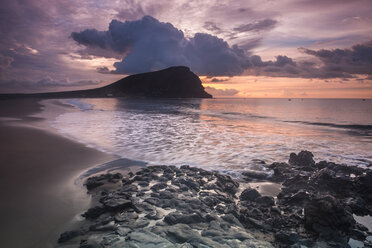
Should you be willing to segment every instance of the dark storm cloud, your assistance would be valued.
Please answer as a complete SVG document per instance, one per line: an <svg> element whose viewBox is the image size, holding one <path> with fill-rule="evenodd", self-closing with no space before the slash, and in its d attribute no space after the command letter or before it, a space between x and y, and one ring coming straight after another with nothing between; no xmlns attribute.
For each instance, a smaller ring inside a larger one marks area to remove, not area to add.
<svg viewBox="0 0 372 248"><path fill-rule="evenodd" d="M210 86L206 87L205 88L205 89L208 93L213 95L214 96L233 96L239 93L239 91L235 89L217 89L213 87L208 87Z"/></svg>
<svg viewBox="0 0 372 248"><path fill-rule="evenodd" d="M317 51L306 49L300 50L321 60L322 65L311 60L297 62L285 55L279 55L273 60L263 61L259 55L250 55L250 50L259 41L253 40L244 47L230 46L223 40L215 36L203 33L196 33L192 38L186 38L182 32L169 23L163 23L150 16L146 16L139 20L122 22L115 20L111 22L107 31L99 31L95 29L88 29L70 34L74 40L89 50L99 49L104 52L120 54L124 59L114 64L115 70L110 72L107 68L98 68L97 71L103 73L115 73L132 74L155 70L177 65L188 65L196 74L210 76L231 76L243 74L250 75L260 75L278 77L327 78L351 78L355 74L371 74L372 52L371 44L356 45L349 49L321 50ZM264 28L263 23L259 28ZM275 22L265 22L266 24Z"/></svg>
<svg viewBox="0 0 372 248"><path fill-rule="evenodd" d="M350 49L339 49L329 50L323 49L316 51L309 49L301 49L304 53L315 56L320 59L323 63L322 69L332 72L336 73L341 72L352 74L372 74L372 42L365 44L359 44L354 46Z"/></svg>
<svg viewBox="0 0 372 248"><path fill-rule="evenodd" d="M272 19L265 19L253 23L245 24L239 26L234 28L233 30L239 32L258 32L264 30L268 30L274 28L277 23L277 21Z"/></svg>
<svg viewBox="0 0 372 248"><path fill-rule="evenodd" d="M182 32L169 23L163 23L150 16L146 16L139 20L122 22L114 20L110 23L108 31L100 31L93 29L88 29L81 32L75 32L70 35L76 42L87 47L97 47L101 49L111 50L125 55L123 60L114 64L116 73L130 74L156 70L175 65L184 65L189 66L192 70L201 75L220 76L229 76L241 74L249 65L249 59L243 50L236 46L231 47L223 40L209 34L199 33L195 34L193 38L187 39Z"/></svg>

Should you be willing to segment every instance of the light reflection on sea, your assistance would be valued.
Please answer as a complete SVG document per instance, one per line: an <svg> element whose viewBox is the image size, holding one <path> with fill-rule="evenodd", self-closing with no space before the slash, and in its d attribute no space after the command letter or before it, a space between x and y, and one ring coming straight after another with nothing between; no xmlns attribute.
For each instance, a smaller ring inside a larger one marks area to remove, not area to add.
<svg viewBox="0 0 372 248"><path fill-rule="evenodd" d="M305 149L313 152L316 160L327 160L340 163L365 166L372 162L372 101L346 100L293 99L289 101L285 99L203 99L175 100L116 99L101 99L67 100L67 103L80 107L81 111L68 113L58 116L52 125L69 137L98 148L127 158L157 164L179 165L186 164L225 171L251 169L264 169L253 161L259 159L270 163L274 161L287 161L290 152L298 152Z"/></svg>

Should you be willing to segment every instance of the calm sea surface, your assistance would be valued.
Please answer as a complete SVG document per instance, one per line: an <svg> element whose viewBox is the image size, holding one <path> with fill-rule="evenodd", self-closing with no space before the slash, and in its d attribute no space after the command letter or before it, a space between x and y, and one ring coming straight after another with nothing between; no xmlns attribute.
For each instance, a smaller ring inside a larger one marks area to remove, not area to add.
<svg viewBox="0 0 372 248"><path fill-rule="evenodd" d="M305 150L312 151L316 161L325 160L352 165L366 166L372 163L372 100L297 99L219 99L161 100L95 99L70 99L63 102L76 106L80 111L66 113L59 116L51 123L63 134L86 144L118 155L122 157L154 164L179 165L188 164L205 168L226 171L239 171L249 169L257 170L261 169L258 159L270 163L276 161L282 162L287 161L290 153Z"/></svg>

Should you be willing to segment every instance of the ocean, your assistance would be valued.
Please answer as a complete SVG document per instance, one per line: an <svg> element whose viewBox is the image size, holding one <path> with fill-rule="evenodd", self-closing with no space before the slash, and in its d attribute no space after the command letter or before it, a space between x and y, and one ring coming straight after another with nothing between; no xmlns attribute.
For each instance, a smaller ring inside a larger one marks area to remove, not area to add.
<svg viewBox="0 0 372 248"><path fill-rule="evenodd" d="M372 164L372 100L350 99L154 99L130 99L106 98L104 99L74 99L62 100L66 104L72 105L79 110L59 115L56 119L51 121L51 125L64 135L87 145L129 159L156 165L181 165L186 164L212 170L238 173L245 170L265 170L262 160L267 164L274 162L287 162L290 153L308 150L312 152L316 161L324 160L365 167Z"/></svg>

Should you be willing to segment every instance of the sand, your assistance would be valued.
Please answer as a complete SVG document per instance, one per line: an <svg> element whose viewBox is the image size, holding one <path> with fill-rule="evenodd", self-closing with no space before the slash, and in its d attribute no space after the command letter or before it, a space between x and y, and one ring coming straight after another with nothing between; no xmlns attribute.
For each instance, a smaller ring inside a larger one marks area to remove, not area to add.
<svg viewBox="0 0 372 248"><path fill-rule="evenodd" d="M28 99L24 100L0 100L0 194L2 198L0 206L0 238L2 247L53 247L60 233L66 229L71 220L87 207L90 199L83 189L74 184L74 180L87 168L116 159L114 156L87 147L79 143L69 140L50 131L41 129L37 124L40 118L28 116L41 110L42 108L37 99ZM20 121L9 121L9 118L16 118Z"/></svg>

